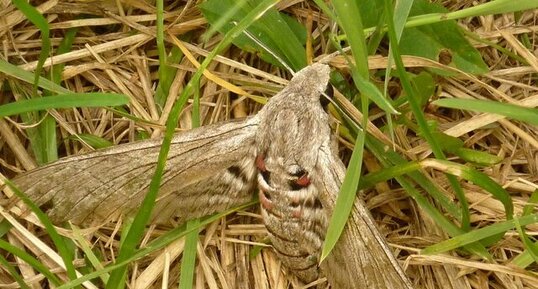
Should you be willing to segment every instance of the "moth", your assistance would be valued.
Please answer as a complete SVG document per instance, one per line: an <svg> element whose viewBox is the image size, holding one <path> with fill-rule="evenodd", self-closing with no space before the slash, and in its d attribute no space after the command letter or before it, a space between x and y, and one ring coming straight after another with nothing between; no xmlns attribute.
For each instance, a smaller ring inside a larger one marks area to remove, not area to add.
<svg viewBox="0 0 538 289"><path fill-rule="evenodd" d="M306 283L325 275L333 289L362 288L413 288L376 226L362 200L357 199L354 204L352 214L339 241L327 259L319 265L319 257L325 234L345 172L345 167L337 155L337 148L329 123L329 117L320 104L320 97L328 84L330 69L326 64L313 64L299 71L285 88L271 99L257 115L240 121L233 121L211 125L178 134L173 138L158 198L152 216L153 221L161 223L173 219L180 223L217 212L250 201L255 193L259 194L262 215L274 249L286 267ZM148 188L156 163L161 141L157 139L126 144L77 156L67 157L14 178L14 183L38 204L48 208L47 212L54 223L69 221L81 225L90 225L104 222L132 212L141 202Z"/></svg>

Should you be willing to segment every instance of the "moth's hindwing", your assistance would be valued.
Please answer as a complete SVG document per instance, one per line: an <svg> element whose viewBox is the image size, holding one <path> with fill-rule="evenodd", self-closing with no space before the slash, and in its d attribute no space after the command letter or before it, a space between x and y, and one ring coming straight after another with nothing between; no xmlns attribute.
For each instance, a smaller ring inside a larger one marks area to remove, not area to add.
<svg viewBox="0 0 538 289"><path fill-rule="evenodd" d="M172 142L153 217L154 221L165 222L174 217L180 223L192 218L203 216L235 206L250 200L256 185L256 173L253 148L255 132L258 126L258 118L254 117L244 121L206 126L176 135ZM77 156L69 157L19 176L14 179L15 184L39 205L45 205L49 208L47 212L54 222L61 223L69 220L76 224L97 224L134 210L142 202L154 172L161 141L157 139L116 146L111 148Z"/></svg>

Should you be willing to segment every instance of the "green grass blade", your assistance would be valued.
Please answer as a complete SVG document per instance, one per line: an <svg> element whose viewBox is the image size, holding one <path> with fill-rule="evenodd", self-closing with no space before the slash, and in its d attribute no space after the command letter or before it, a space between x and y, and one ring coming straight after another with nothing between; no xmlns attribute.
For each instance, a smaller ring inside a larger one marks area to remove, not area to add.
<svg viewBox="0 0 538 289"><path fill-rule="evenodd" d="M193 285L194 276L197 250L199 230L193 230L187 234L186 237L183 256L181 262L181 269L179 287L181 289L191 289ZM200 219L196 219L188 222L186 226L188 230L194 228L199 228L200 224Z"/></svg>
<svg viewBox="0 0 538 289"><path fill-rule="evenodd" d="M2 265L2 269L5 271L19 284L20 288L25 289L30 289L30 288L26 283L23 278L15 268L14 266L10 264L6 258L4 256L0 255L0 264ZM4 241L2 240L0 239L0 241ZM7 250L6 250L6 251L10 252Z"/></svg>
<svg viewBox="0 0 538 289"><path fill-rule="evenodd" d="M167 61L166 65L160 64L158 73L159 75L159 82L156 89L154 98L158 108L162 108L165 104L168 96L170 87L172 84L177 71L177 68L169 64L179 64L183 58L183 53L177 46L173 46L171 50L170 54L167 58Z"/></svg>
<svg viewBox="0 0 538 289"><path fill-rule="evenodd" d="M383 143L371 136L367 136L366 145L371 152L378 158L385 168L378 174L382 174L384 170L388 170L387 174L392 174L405 191L432 220L450 236L457 236L466 232L459 228L454 224L435 206L431 204L431 200L423 195L423 192L428 193L435 201L435 203L457 219L461 221L461 212L451 199L447 198L430 179L425 176L418 170L414 171L412 167L405 168L414 165L403 158L397 153L393 151L385 151ZM487 260L492 260L491 256L483 245L479 243L474 243L464 246L468 251ZM366 188L366 185L373 186L375 183L374 179L382 176L375 176L379 173L373 173L363 176L359 185L360 189ZM398 172L405 169L406 176L397 176ZM417 186L408 179L410 179L422 188L422 192L415 188ZM390 173L391 170L396 173Z"/></svg>
<svg viewBox="0 0 538 289"><path fill-rule="evenodd" d="M419 185L422 189L422 190L430 195L440 207L451 215L459 220L461 219L461 212L457 205L442 192L440 190L432 181L419 171L411 171L406 174L411 180ZM383 143L369 135L366 137L366 146L376 157L383 165L387 169L391 169L392 166L398 165L402 166L409 162L395 151L385 151ZM368 178L364 177L364 182L367 183ZM409 194L414 198L415 195Z"/></svg>
<svg viewBox="0 0 538 289"><path fill-rule="evenodd" d="M406 26L406 27L410 27L429 24L441 21L449 20L453 20L496 14L502 14L533 9L538 8L538 2L535 0L518 0L516 4L513 0L497 0L484 3L478 5L448 13L436 13L418 16L410 18Z"/></svg>
<svg viewBox="0 0 538 289"><path fill-rule="evenodd" d="M420 99L416 97L415 92L411 85L410 79L405 69L401 55L393 20L392 1L388 0L384 0L388 23L388 33L391 45L393 59L396 65L396 70L399 76L402 86L408 97L409 102L412 111L420 130L421 135L424 137L430 146L436 158L443 160L446 158L441 148L432 134L430 130L420 104ZM463 190L455 177L446 175L449 182L454 190L457 197L461 205L462 227L467 231L470 227L470 214L467 200L466 199Z"/></svg>
<svg viewBox="0 0 538 289"><path fill-rule="evenodd" d="M525 226L522 226L519 222L517 218L515 218L514 221L515 227L526 249L525 252L529 254L534 261L534 262L538 262L538 244L533 243L525 231Z"/></svg>
<svg viewBox="0 0 538 289"><path fill-rule="evenodd" d="M498 223L472 231L455 237L428 247L422 250L421 253L427 255L438 254L453 250L468 244L471 244L496 235L503 234L509 230L514 229L516 225L514 219ZM525 217L518 218L517 222L522 226L530 225L538 222L538 214L533 214Z"/></svg>
<svg viewBox="0 0 538 289"><path fill-rule="evenodd" d="M37 162L40 164L45 164L54 161L58 159L57 139L56 128L56 120L49 114L45 112L42 112L37 114L39 119L43 118L43 121L36 127L40 145L36 144L31 140L33 150L36 156ZM78 28L68 29L57 50L57 55L69 52L76 35ZM51 79L56 84L60 85L61 81L61 77L65 64L63 63L52 66ZM46 90L43 95L49 96L55 93ZM30 130L35 128L27 128Z"/></svg>
<svg viewBox="0 0 538 289"><path fill-rule="evenodd" d="M181 269L179 283L179 289L191 289L193 285L196 261L198 240L199 230L193 230L185 236L185 243L182 260L181 261ZM196 128L200 126L200 83L195 83L193 100L192 111L192 127ZM195 219L187 222L187 230L193 228L198 228L200 225L200 219Z"/></svg>
<svg viewBox="0 0 538 289"><path fill-rule="evenodd" d="M336 20L348 37L347 37L354 59L358 74L364 79L369 79L368 59L367 48L365 40L365 36L363 30L362 21L360 17L361 14L357 3L343 0L337 0L332 2L337 16Z"/></svg>
<svg viewBox="0 0 538 289"><path fill-rule="evenodd" d="M364 146L364 134L357 134L356 147L353 151L344 180L340 189L340 193L337 199L333 213L330 220L322 251L320 258L321 263L329 254L336 244L346 224L356 197L356 193L361 173L363 153L363 149L356 149Z"/></svg>
<svg viewBox="0 0 538 289"><path fill-rule="evenodd" d="M103 266L104 260L99 260L92 250L92 246L89 242L83 235L79 228L71 224L71 229L73 233L73 237L80 247L80 248L84 254L84 258L87 259L96 270L101 270L105 268ZM108 281L109 275L105 273L99 276L104 284Z"/></svg>
<svg viewBox="0 0 538 289"><path fill-rule="evenodd" d="M73 263L72 255L64 239L59 234L46 214L23 193L9 180L5 180L6 185L10 187L15 195L20 199L34 212L45 228L57 249L63 261L67 271L71 270L75 277L70 280L77 279ZM16 251L24 255L21 256L17 255L27 262L50 279L54 284L59 285L60 283L58 279L52 273L44 271L43 266L39 261L33 261L33 258L28 259L29 254L19 249L21 252Z"/></svg>
<svg viewBox="0 0 538 289"><path fill-rule="evenodd" d="M463 165L448 161L427 159L416 163L418 162L410 162L398 165L364 176L361 182L360 189L371 186L372 186L379 182L386 181L395 177L407 174L420 168L424 169L432 167L453 175L461 177L479 186L490 193L504 205L507 219L511 219L513 216L513 205L510 196L506 190L486 175L472 168Z"/></svg>
<svg viewBox="0 0 538 289"><path fill-rule="evenodd" d="M491 194L502 203L505 209L506 218L510 220L513 216L513 209L514 211L512 200L507 191L485 174L476 170L476 169L463 165L445 160L433 159L427 159L420 162L421 166L424 168L435 168L452 175L458 176L475 184L482 188Z"/></svg>
<svg viewBox="0 0 538 289"><path fill-rule="evenodd" d="M37 98L25 100L21 100L16 102L10 103L0 106L0 117L9 116L29 112L50 109L62 108L85 107L119 106L127 104L129 102L129 98L123 95L111 93L85 93L81 94L77 93L69 93L71 94L66 94L41 98Z"/></svg>
<svg viewBox="0 0 538 289"><path fill-rule="evenodd" d="M77 135L72 135L68 136L68 139L75 141L79 141L80 142L88 145L95 149L100 149L113 146L115 144L114 143L104 138L89 134L75 134Z"/></svg>
<svg viewBox="0 0 538 289"><path fill-rule="evenodd" d="M50 31L47 20L32 6L25 0L12 0L13 3L26 17L29 20L40 30L41 34L41 42L42 44L40 52L37 66L35 71L34 80L34 97L37 96L37 89L39 80L39 76L45 61L50 52L51 44L49 37Z"/></svg>
<svg viewBox="0 0 538 289"><path fill-rule="evenodd" d="M422 193L417 190L413 184L403 177L397 177L395 178L402 187L415 201L426 214L433 219L435 223L447 233L451 236L457 236L466 232L454 224L442 213L433 205L431 204L429 199L425 197ZM488 251L481 243L476 242L464 246L465 249L474 254L486 260L493 260L492 256L490 255Z"/></svg>
<svg viewBox="0 0 538 289"><path fill-rule="evenodd" d="M434 101L433 104L443 107L460 109L481 112L498 114L533 125L538 126L538 109L534 108L525 107L513 104L485 100L469 99L450 99L446 98Z"/></svg>
<svg viewBox="0 0 538 289"><path fill-rule="evenodd" d="M248 0L239 0L235 1L235 5L229 6L230 9L226 9L219 17L209 28L202 36L204 42L209 41L212 36L218 31L223 31L224 27L229 23L233 21L235 16L240 12L247 3ZM204 4L207 5L207 2Z"/></svg>
<svg viewBox="0 0 538 289"><path fill-rule="evenodd" d="M164 41L164 5L163 0L156 0L156 7L157 8L156 15L156 26L157 30L156 37L156 44L158 52L159 58L159 67L167 65L167 56Z"/></svg>
<svg viewBox="0 0 538 289"><path fill-rule="evenodd" d="M357 133L355 145L347 171L345 176L335 205L334 212L330 220L320 258L320 263L328 256L336 244L343 230L351 212L356 194L361 173L365 136L364 131L362 130ZM336 13L336 20L347 35L355 63L355 65L350 64L354 82L358 88L369 78L368 59L367 50L359 8L355 1L337 0L332 2ZM368 101L367 97L361 97L361 104L363 115L362 125L365 127L368 119Z"/></svg>
<svg viewBox="0 0 538 289"><path fill-rule="evenodd" d="M303 45L306 39L305 28L294 19L273 9L269 9L258 19L247 28L243 29L240 35L233 39L233 43L245 51L249 51L257 53L264 60L278 66L282 66L281 62L285 63L287 67L291 67L296 71L303 67L307 64ZM258 1L247 1L244 3L232 0L210 0L200 4L200 9L209 23L214 24L216 29L225 34L231 29L253 9ZM249 35L255 35L257 41L250 38ZM233 14L226 11L233 11ZM222 19L224 15L227 19Z"/></svg>
<svg viewBox="0 0 538 289"><path fill-rule="evenodd" d="M371 100L380 108L388 114L400 114L392 105L391 103L375 85L367 80L357 75L357 80L354 82L363 95L367 96Z"/></svg>
<svg viewBox="0 0 538 289"><path fill-rule="evenodd" d="M535 0L518 0L516 6L513 0L497 0L484 3L478 5L448 13L433 13L410 17L405 25L406 28L414 27L438 23L443 21L452 20L497 14L509 13L534 9L538 8L538 2ZM364 30L364 33L369 34L375 31L376 27L370 27Z"/></svg>
<svg viewBox="0 0 538 289"><path fill-rule="evenodd" d="M42 274L52 283L58 287L61 283L60 279L54 275L51 271L38 260L26 252L20 249L1 239L0 240L0 248L18 257L27 263L33 268Z"/></svg>
<svg viewBox="0 0 538 289"><path fill-rule="evenodd" d="M194 91L192 107L192 127L195 128L199 127L201 125L200 106L200 82L196 83L194 87Z"/></svg>
<svg viewBox="0 0 538 289"><path fill-rule="evenodd" d="M511 264L518 266L522 268L526 268L534 262L536 262L535 254L531 253L529 246L528 247L526 242L527 249L511 261ZM531 195L527 203L524 207L522 214L522 216L527 216L531 214L535 209L538 202L538 188ZM538 242L536 242L531 245L534 246L538 246Z"/></svg>
<svg viewBox="0 0 538 289"><path fill-rule="evenodd" d="M4 74L31 84L34 80L35 74L22 69L0 58L0 72ZM58 94L72 93L71 91L47 79L40 77L39 82L39 87Z"/></svg>

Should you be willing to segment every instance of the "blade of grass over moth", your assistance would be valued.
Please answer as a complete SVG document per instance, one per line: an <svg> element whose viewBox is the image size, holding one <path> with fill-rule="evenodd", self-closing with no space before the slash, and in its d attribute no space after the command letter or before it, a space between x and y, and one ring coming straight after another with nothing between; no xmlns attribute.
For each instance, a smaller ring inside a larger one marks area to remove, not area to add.
<svg viewBox="0 0 538 289"><path fill-rule="evenodd" d="M353 206L359 180L361 174L362 160L364 145L364 129L358 132L353 153L335 205L334 212L330 220L320 258L320 262L324 260L329 254L336 244L344 228ZM368 58L367 51L360 13L357 3L343 0L338 0L333 2L336 14L336 19L343 30L349 36L348 41L355 61L355 65L350 64L351 69L354 82L358 86L368 87L362 84L369 79ZM368 120L368 99L365 97L361 97L361 106L363 115L362 126L365 128Z"/></svg>
<svg viewBox="0 0 538 289"><path fill-rule="evenodd" d="M129 100L127 96L111 93L84 93L82 94L74 93L58 95L44 98L38 98L18 101L0 106L0 117L9 116L23 113L49 109L62 108L85 107L119 106L127 104Z"/></svg>
<svg viewBox="0 0 538 289"><path fill-rule="evenodd" d="M359 133L355 142L355 146L347 170L346 175L342 184L339 195L337 199L333 213L331 217L320 259L320 263L328 256L336 244L346 224L353 205L361 173L364 139L364 133Z"/></svg>
<svg viewBox="0 0 538 289"><path fill-rule="evenodd" d="M429 128L425 117L421 107L419 101L416 97L402 60L393 21L392 1L385 0L385 10L387 15L386 19L388 20L388 33L392 49L391 52L396 65L396 70L399 76L403 88L408 96L408 100L412 111L420 130L420 132L430 146L436 158L441 159L447 159L436 140L433 136ZM467 231L470 227L470 214L467 201L464 195L463 189L455 177L448 175L446 175L461 205L462 228Z"/></svg>
<svg viewBox="0 0 538 289"><path fill-rule="evenodd" d="M198 231L203 227L223 217L235 212L245 209L258 203L257 199L239 206L208 217L200 218L199 226L194 226L188 229L186 228L186 224L179 226L157 238L142 249L132 252L134 253L120 262L116 261L116 262L104 268L85 275L75 280L66 283L58 287L57 289L65 289L72 288L85 282L91 280L109 272L116 270L125 266L132 262L166 246L178 239L185 236L194 230Z"/></svg>
<svg viewBox="0 0 538 289"><path fill-rule="evenodd" d="M206 58L200 67L187 84L172 109L166 123L166 130L159 153L158 160L155 171L149 186L149 190L144 199L135 217L132 225L128 232L124 242L120 248L120 252L116 262L121 263L130 257L134 252L142 236L146 225L149 220L159 188L163 173L168 153L170 149L170 144L180 113L188 98L193 93L194 84L198 82L203 72L216 55L224 48L231 44L233 38L241 34L244 29L245 29L268 10L272 8L279 1L273 0L263 0L252 10L235 26L230 29L216 47ZM112 272L106 288L123 288L126 268L123 264Z"/></svg>
<svg viewBox="0 0 538 289"><path fill-rule="evenodd" d="M434 101L432 104L443 107L460 109L501 115L533 125L538 126L538 109L529 107L525 107L508 103L502 103L494 101L473 99L449 99L445 98Z"/></svg>
<svg viewBox="0 0 538 289"><path fill-rule="evenodd" d="M193 284L195 269L197 247L199 234L199 230L193 230L185 236L185 244L181 261L181 269L179 281L179 289L188 289L192 288ZM194 129L200 126L200 83L198 82L194 84L194 90L192 110L192 119L191 124ZM200 227L200 219L195 219L187 222L187 229Z"/></svg>

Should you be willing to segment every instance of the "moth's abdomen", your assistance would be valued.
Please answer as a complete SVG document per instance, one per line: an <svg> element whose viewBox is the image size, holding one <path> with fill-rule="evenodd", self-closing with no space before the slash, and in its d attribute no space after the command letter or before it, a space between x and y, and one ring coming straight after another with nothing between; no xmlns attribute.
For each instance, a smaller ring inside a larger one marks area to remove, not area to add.
<svg viewBox="0 0 538 289"><path fill-rule="evenodd" d="M274 248L285 266L303 281L309 283L319 278L319 257L327 226L327 216L318 198L318 192L306 173L288 175L282 172L268 170L265 166L265 160L259 156L256 161L259 172L258 176L259 194L262 216Z"/></svg>

